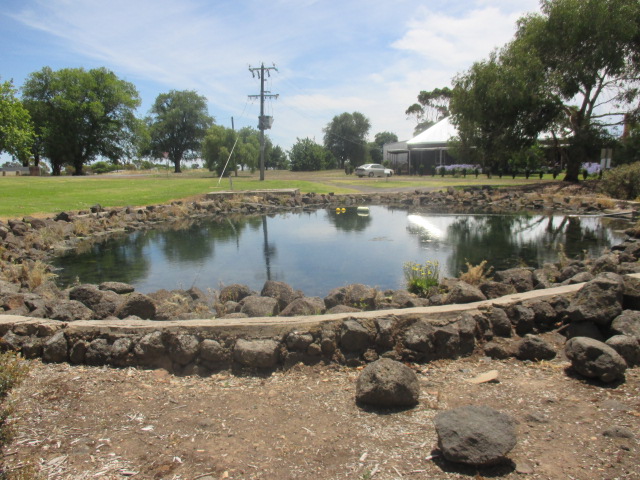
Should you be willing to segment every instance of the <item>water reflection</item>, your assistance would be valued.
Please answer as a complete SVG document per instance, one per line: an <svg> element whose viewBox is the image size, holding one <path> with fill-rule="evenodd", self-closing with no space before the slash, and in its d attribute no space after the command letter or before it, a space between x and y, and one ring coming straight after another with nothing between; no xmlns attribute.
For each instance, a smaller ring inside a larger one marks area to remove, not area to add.
<svg viewBox="0 0 640 480"><path fill-rule="evenodd" d="M266 216L228 218L218 221L195 222L146 232L137 232L92 245L86 251L57 259L55 265L60 267L60 284L70 284L78 278L81 282L121 281L132 284L141 292L197 286L204 289L241 282L259 291L266 280L282 280L310 295L325 296L331 288L354 283L363 283L383 289L401 288L403 284L402 264L409 261L437 260L445 276L458 275L467 261L475 266L486 259L497 270L525 264L534 267L555 259L560 245L569 257L590 253L595 256L604 248L620 240L605 219L589 217L522 215L411 215L405 210L371 207L366 213L353 207L343 211L327 210Z"/></svg>

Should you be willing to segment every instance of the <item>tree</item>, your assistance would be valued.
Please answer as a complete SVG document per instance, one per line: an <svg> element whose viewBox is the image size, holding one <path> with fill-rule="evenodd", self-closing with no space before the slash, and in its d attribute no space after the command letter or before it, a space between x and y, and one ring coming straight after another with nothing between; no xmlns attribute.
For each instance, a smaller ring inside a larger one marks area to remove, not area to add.
<svg viewBox="0 0 640 480"><path fill-rule="evenodd" d="M281 170L285 170L289 168L290 164L285 151L278 145L275 145L270 151L270 153L265 162L266 167Z"/></svg>
<svg viewBox="0 0 640 480"><path fill-rule="evenodd" d="M205 162L206 167L211 171L215 171L220 175L228 160L236 140L236 134L232 129L217 125L212 125L207 131L202 144L202 156ZM231 170L236 170L235 162L231 164Z"/></svg>
<svg viewBox="0 0 640 480"><path fill-rule="evenodd" d="M446 86L442 88L436 88L431 91L421 91L418 96L418 102L411 105L404 113L409 117L415 117L416 125L414 129L414 134L417 135L445 117L449 116L449 105L452 94L452 90Z"/></svg>
<svg viewBox="0 0 640 480"><path fill-rule="evenodd" d="M41 155L49 159L54 175L59 175L63 165L69 164L74 167L74 174L81 175L84 165L99 157L104 157L114 162L127 153L136 129L136 120L134 112L140 103L138 92L133 84L119 79L114 73L103 67L86 71L81 68L68 68L55 71L46 66L41 71L33 73L28 77L23 87L23 102L34 122L38 139L33 145L37 163Z"/></svg>
<svg viewBox="0 0 640 480"><path fill-rule="evenodd" d="M539 132L547 126L558 115L558 104L553 97L547 94L544 75L539 67L539 60L525 51L520 51L515 48L505 48L501 53L493 52L488 60L474 63L469 70L455 78L450 105L452 116L452 123L458 128L458 140L453 144L457 156L463 156L471 163L480 163L485 169L506 171L510 158L520 150L529 148L536 143Z"/></svg>
<svg viewBox="0 0 640 480"><path fill-rule="evenodd" d="M150 150L156 158L161 158L166 153L175 166L174 173L181 173L181 162L195 159L200 151L202 142L209 127L214 123L214 119L208 114L206 97L198 95L196 91L179 91L173 90L168 93L158 95L151 109L151 116L147 120L150 131Z"/></svg>
<svg viewBox="0 0 640 480"><path fill-rule="evenodd" d="M529 15L519 20L517 34L512 46L522 51L527 51L538 58L544 74L548 91L564 105L561 114L565 124L570 130L566 181L577 181L581 164L589 158L589 151L597 151L602 137L602 129L621 124L624 112L638 116L639 105L636 101L639 95L638 83L640 79L640 3L636 0L543 0L541 4L542 13Z"/></svg>
<svg viewBox="0 0 640 480"><path fill-rule="evenodd" d="M30 150L34 140L34 129L28 112L16 96L16 91L11 81L0 82L0 153L5 152L17 159L25 166L28 166L30 154Z"/></svg>
<svg viewBox="0 0 640 480"><path fill-rule="evenodd" d="M345 161L349 161L353 165L358 165L366 162L368 150L366 140L370 127L370 121L362 114L358 112L350 113L345 112L340 115L335 116L329 124L323 129L324 135L324 145L333 155L338 160L340 168L344 168Z"/></svg>
<svg viewBox="0 0 640 480"><path fill-rule="evenodd" d="M289 152L289 157L292 171L314 171L323 170L331 168L335 168L335 159L329 150L308 138L302 139L298 139Z"/></svg>
<svg viewBox="0 0 640 480"><path fill-rule="evenodd" d="M368 144L369 148L369 152L372 162L374 163L383 164L383 150L384 144L389 143L398 142L398 138L396 134L389 132L386 131L375 134L374 138L374 142L371 142Z"/></svg>

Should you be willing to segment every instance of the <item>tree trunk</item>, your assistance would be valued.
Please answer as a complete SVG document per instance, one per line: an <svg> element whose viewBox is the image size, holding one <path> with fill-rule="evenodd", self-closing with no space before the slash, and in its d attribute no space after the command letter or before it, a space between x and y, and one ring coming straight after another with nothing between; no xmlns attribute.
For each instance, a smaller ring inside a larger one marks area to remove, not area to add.
<svg viewBox="0 0 640 480"><path fill-rule="evenodd" d="M175 168L174 169L174 173L182 173L181 170L180 160L178 159L179 160L175 160L174 163Z"/></svg>

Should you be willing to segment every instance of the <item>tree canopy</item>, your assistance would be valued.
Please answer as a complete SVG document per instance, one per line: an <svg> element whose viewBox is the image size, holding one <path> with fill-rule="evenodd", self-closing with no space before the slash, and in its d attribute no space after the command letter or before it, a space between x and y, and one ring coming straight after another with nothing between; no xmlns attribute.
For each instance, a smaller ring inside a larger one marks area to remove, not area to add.
<svg viewBox="0 0 640 480"><path fill-rule="evenodd" d="M248 166L253 172L258 165L260 151L259 136L259 132L249 127L246 127L237 132L232 129L217 125L213 125L208 129L204 139L202 149L202 155L209 170L221 174L228 160L229 162L226 171L236 171L238 165Z"/></svg>
<svg viewBox="0 0 640 480"><path fill-rule="evenodd" d="M640 3L636 0L541 0L541 13L527 15L518 21L518 30L513 40L498 52L493 52L488 60L477 62L467 71L455 78L450 107L453 122L458 128L460 137L457 146L489 167L496 166L500 168L524 150L530 149L541 132L547 132L567 145L567 181L577 181L581 163L596 159L601 147L611 142L611 127L622 124L625 115L629 121L639 115L640 72Z"/></svg>
<svg viewBox="0 0 640 480"><path fill-rule="evenodd" d="M366 139L370 129L370 123L369 119L359 112L348 113L346 112L334 117L323 130L324 134L324 145L333 155L338 160L340 168L343 168L346 161L348 161L353 165L358 165L366 162L367 159L368 147Z"/></svg>
<svg viewBox="0 0 640 480"><path fill-rule="evenodd" d="M289 152L289 157L292 171L316 171L335 168L335 159L330 151L326 148L316 143L312 140L308 138L303 139L297 138L297 140Z"/></svg>
<svg viewBox="0 0 640 480"><path fill-rule="evenodd" d="M112 72L104 68L85 70L81 68L68 68L55 71L46 66L41 71L33 73L28 77L23 87L23 103L31 115L38 138L34 145L34 155L37 161L41 155L49 159L54 175L59 175L62 166L69 164L73 166L75 175L81 175L84 165L99 157L105 157L115 162L125 154L131 145L136 126L135 109L141 104L135 85L120 79Z"/></svg>
<svg viewBox="0 0 640 480"><path fill-rule="evenodd" d="M34 130L29 113L24 107L20 100L16 97L17 92L11 81L0 82L0 153L6 152L18 160L24 165L28 165L31 149L34 139Z"/></svg>
<svg viewBox="0 0 640 480"><path fill-rule="evenodd" d="M182 91L172 90L168 93L159 94L151 110L151 116L147 119L150 135L150 151L157 158L161 158L166 153L175 166L175 173L181 173L181 162L185 160L194 160L200 152L202 143L208 128L214 123L214 119L208 114L206 97L197 94L197 92L188 90Z"/></svg>
<svg viewBox="0 0 640 480"><path fill-rule="evenodd" d="M442 88L436 88L431 91L421 91L418 96L418 103L415 103L408 107L405 113L408 117L415 117L416 125L414 129L414 135L417 135L445 117L449 116L449 105L452 94L452 90L446 86Z"/></svg>

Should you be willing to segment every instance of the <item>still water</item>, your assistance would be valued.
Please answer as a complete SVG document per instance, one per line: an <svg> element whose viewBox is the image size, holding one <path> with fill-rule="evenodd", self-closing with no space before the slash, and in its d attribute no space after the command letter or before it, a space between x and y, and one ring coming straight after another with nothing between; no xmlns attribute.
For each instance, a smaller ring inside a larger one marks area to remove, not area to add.
<svg viewBox="0 0 640 480"><path fill-rule="evenodd" d="M434 260L439 262L443 276L456 276L465 269L465 262L475 265L486 259L497 270L523 265L534 267L556 260L561 247L570 258L583 254L598 255L606 247L620 242L624 236L615 229L625 227L612 219L580 216L413 214L403 209L374 206L364 213L353 207L343 212L332 209L249 218L245 217L230 218L220 221L202 221L179 228L166 228L117 236L55 260L60 284L67 285L77 280L83 283L100 283L104 281L120 281L134 285L137 291L147 293L161 289L191 288L216 289L234 283L242 283L259 292L267 279L283 281L311 296L324 296L333 288L354 283L362 283L382 289L404 288L403 265L407 261L421 262Z"/></svg>

